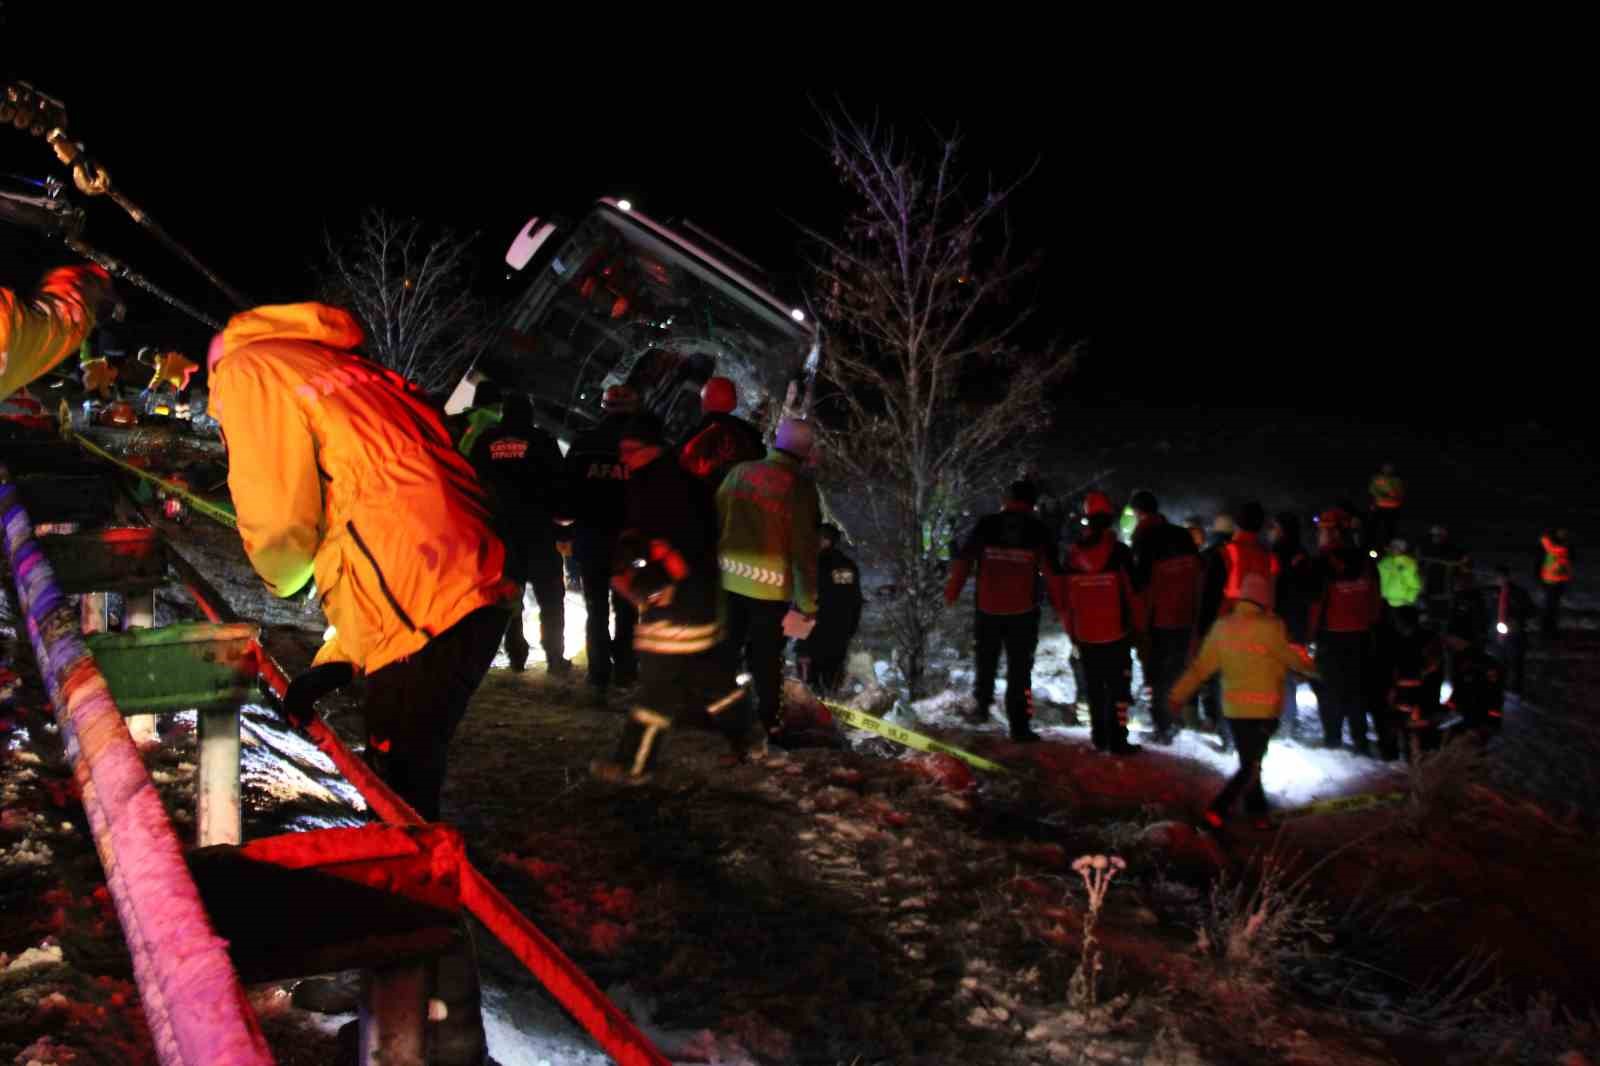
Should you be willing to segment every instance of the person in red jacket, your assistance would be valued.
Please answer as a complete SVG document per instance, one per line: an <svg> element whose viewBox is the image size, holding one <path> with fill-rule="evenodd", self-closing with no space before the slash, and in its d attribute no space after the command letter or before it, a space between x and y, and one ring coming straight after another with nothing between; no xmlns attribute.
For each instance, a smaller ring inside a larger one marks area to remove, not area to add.
<svg viewBox="0 0 1600 1066"><path fill-rule="evenodd" d="M1167 693L1185 667L1195 642L1202 574L1198 551L1188 531L1165 520L1152 493L1142 490L1133 494L1130 504L1137 520L1132 539L1133 585L1143 607L1147 641L1140 651L1146 679L1152 690L1150 710L1157 744L1170 744L1177 727L1168 707Z"/></svg>
<svg viewBox="0 0 1600 1066"><path fill-rule="evenodd" d="M1310 609L1309 628L1316 642L1316 666L1323 680L1316 690L1326 748L1339 748L1343 728L1347 722L1353 748L1359 755L1371 754L1367 734L1368 671L1372 669L1373 629L1380 616L1381 602L1376 574L1369 556L1353 543L1347 513L1335 507L1318 516L1317 596Z"/></svg>
<svg viewBox="0 0 1600 1066"><path fill-rule="evenodd" d="M1133 555L1110 529L1117 515L1107 495L1093 490L1085 496L1084 513L1087 526L1069 550L1059 598L1064 625L1071 640L1081 649L1091 717L1091 736L1096 749L1118 755L1136 754L1140 749L1126 740L1131 678L1130 639L1142 629L1143 619L1132 583Z"/></svg>
<svg viewBox="0 0 1600 1066"><path fill-rule="evenodd" d="M733 382L725 377L711 377L703 386L700 394L703 418L677 449L677 459L683 469L696 478L714 495L729 470L739 463L764 459L767 451L760 429L733 414L738 402L737 390Z"/></svg>
<svg viewBox="0 0 1600 1066"><path fill-rule="evenodd" d="M1279 560L1261 539L1261 532L1265 522L1265 512L1260 502L1248 501L1236 509L1235 517L1236 528L1230 541L1221 548L1220 558L1226 569L1221 612L1225 614L1241 599L1244 580L1252 574L1259 574L1268 580L1269 588L1274 586L1280 570ZM1268 604L1266 608L1271 611L1274 605Z"/></svg>
<svg viewBox="0 0 1600 1066"><path fill-rule="evenodd" d="M977 569L976 622L976 722L987 721L994 696L995 678L1001 649L1005 650L1008 666L1006 707L1011 739L1025 743L1040 740L1031 727L1031 675L1040 627L1039 575L1056 576L1061 574L1048 528L1034 513L1038 490L1029 480L1012 483L1001 511L983 518L959 549L945 589L946 605L955 604L970 573Z"/></svg>

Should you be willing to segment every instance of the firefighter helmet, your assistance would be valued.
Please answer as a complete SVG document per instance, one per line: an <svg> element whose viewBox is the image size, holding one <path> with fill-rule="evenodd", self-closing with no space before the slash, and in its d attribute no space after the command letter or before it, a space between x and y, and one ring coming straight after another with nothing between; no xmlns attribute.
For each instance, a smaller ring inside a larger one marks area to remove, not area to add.
<svg viewBox="0 0 1600 1066"><path fill-rule="evenodd" d="M736 408L738 400L736 387L730 379L718 376L708 379L700 391L701 411L706 414L717 413L730 413Z"/></svg>
<svg viewBox="0 0 1600 1066"><path fill-rule="evenodd" d="M633 413L638 411L640 406L638 392L631 386L624 383L607 387L603 394L601 407L603 411L610 413Z"/></svg>
<svg viewBox="0 0 1600 1066"><path fill-rule="evenodd" d="M1115 512L1111 500L1107 494L1098 490L1091 490L1085 494L1083 504L1083 512L1085 516L1092 517L1099 515L1113 516Z"/></svg>
<svg viewBox="0 0 1600 1066"><path fill-rule="evenodd" d="M1319 527L1341 532L1349 528L1350 522L1350 517L1342 508L1334 507L1323 511L1316 517L1316 523Z"/></svg>

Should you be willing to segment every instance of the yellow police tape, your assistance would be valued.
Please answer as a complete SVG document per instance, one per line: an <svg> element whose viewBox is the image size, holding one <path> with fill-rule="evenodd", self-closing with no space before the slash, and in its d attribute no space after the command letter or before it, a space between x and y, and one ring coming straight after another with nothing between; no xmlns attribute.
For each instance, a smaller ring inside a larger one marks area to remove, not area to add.
<svg viewBox="0 0 1600 1066"><path fill-rule="evenodd" d="M820 702L839 719L854 727L867 730L910 748L924 752L948 754L975 768L992 773L1009 774L1008 768L954 746L905 728L887 722L882 719L834 702L824 700Z"/></svg>
<svg viewBox="0 0 1600 1066"><path fill-rule="evenodd" d="M1272 819L1275 825L1293 819L1314 815L1345 813L1403 803L1410 795L1409 791L1390 792L1361 794L1330 799L1274 813Z"/></svg>
<svg viewBox="0 0 1600 1066"><path fill-rule="evenodd" d="M196 511L237 530L237 520L234 514L226 508L197 496L185 488L124 461L97 446L78 434L69 431L66 436L91 454L158 486L169 493L180 497L189 503Z"/></svg>

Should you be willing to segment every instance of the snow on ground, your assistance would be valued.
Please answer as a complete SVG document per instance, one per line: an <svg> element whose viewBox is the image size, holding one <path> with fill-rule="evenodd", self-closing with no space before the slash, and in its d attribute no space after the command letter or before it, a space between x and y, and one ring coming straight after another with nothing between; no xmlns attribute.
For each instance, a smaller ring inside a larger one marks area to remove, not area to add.
<svg viewBox="0 0 1600 1066"><path fill-rule="evenodd" d="M564 649L569 661L584 649L586 642L587 611L582 593L569 591L564 595ZM524 588L523 632L530 649L528 660L528 666L541 665L547 662L541 643L538 604L530 586ZM493 668L505 668L509 666L509 656L502 647L493 662Z"/></svg>

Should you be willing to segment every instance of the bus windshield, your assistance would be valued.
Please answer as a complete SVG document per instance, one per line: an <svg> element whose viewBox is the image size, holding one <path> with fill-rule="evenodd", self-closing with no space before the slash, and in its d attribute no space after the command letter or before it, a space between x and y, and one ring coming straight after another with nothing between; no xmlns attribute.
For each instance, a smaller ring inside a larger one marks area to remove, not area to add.
<svg viewBox="0 0 1600 1066"><path fill-rule="evenodd" d="M780 400L788 377L803 365L814 337L758 293L721 270L713 259L698 257L619 210L603 204L595 207L539 266L531 284L510 310L505 337L479 363L485 374L505 386L532 395L540 421L559 432L580 430L598 418L600 394L607 385L626 382L637 388L646 407L662 416L672 434L686 429L699 416L698 389L710 375L733 378L741 395L740 413L749 414L765 401Z"/></svg>

